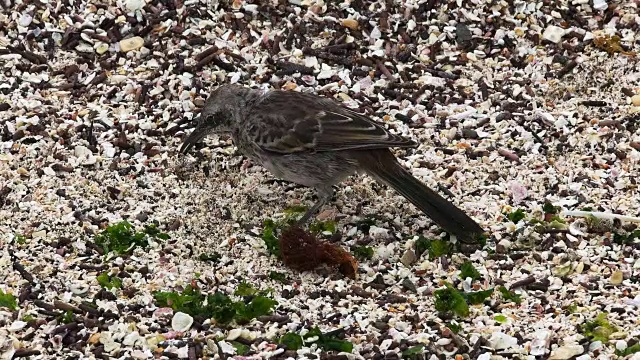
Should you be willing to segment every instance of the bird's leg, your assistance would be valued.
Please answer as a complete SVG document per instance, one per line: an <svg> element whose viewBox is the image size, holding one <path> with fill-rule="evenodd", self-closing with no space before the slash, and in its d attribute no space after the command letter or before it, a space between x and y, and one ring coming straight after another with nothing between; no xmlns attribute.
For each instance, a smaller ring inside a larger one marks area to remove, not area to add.
<svg viewBox="0 0 640 360"><path fill-rule="evenodd" d="M333 196L334 192L332 186L327 188L321 188L317 189L318 191L318 201L295 223L299 226L301 226L308 222L312 216L318 212L326 203L330 201Z"/></svg>

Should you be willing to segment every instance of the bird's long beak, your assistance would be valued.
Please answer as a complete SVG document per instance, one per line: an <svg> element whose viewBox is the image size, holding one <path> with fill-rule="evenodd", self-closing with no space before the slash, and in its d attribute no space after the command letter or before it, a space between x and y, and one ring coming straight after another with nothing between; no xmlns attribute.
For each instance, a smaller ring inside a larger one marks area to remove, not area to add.
<svg viewBox="0 0 640 360"><path fill-rule="evenodd" d="M201 131L200 132L198 128L195 128L191 134L184 140L179 150L180 153L185 154L194 146L203 139L206 135L207 134Z"/></svg>
<svg viewBox="0 0 640 360"><path fill-rule="evenodd" d="M207 136L207 131L199 126L196 126L192 132L184 139L182 144L179 150L180 153L185 154L194 146L204 138Z"/></svg>

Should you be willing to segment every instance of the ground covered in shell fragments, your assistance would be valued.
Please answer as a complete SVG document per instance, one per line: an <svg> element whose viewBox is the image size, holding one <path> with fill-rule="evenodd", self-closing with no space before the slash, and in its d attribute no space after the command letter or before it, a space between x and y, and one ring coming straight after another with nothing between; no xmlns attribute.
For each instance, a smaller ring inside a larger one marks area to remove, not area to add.
<svg viewBox="0 0 640 360"><path fill-rule="evenodd" d="M0 15L0 356L4 359L152 358L461 359L581 359L640 358L640 245L636 228L640 207L637 180L640 151L640 69L636 52L640 50L638 1L436 1L432 0L324 2L320 0L220 1L31 1L1 0ZM485 247L464 252L442 240L438 229L397 194L365 177L352 177L338 187L335 201L323 209L317 231L327 241L341 246L358 260L355 280L330 267L302 273L284 266L275 241L279 224L315 199L312 191L281 182L237 154L229 139L212 137L185 158L176 149L215 82L314 92L330 97L388 124L390 129L419 141L419 148L396 153L417 177L447 195L489 231ZM629 216L625 221L603 219L608 213ZM586 217L574 211L598 212Z"/></svg>

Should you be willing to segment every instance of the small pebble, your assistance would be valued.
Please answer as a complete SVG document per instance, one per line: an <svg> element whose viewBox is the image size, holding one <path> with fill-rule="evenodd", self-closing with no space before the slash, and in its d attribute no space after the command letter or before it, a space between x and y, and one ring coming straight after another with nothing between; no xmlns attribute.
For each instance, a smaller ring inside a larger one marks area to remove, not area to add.
<svg viewBox="0 0 640 360"><path fill-rule="evenodd" d="M618 340L627 338L628 335L627 332L623 331L619 331L612 333L609 335L609 339L612 340Z"/></svg>
<svg viewBox="0 0 640 360"><path fill-rule="evenodd" d="M105 43L101 42L97 44L94 47L97 54L101 55L107 52L109 48L109 45Z"/></svg>
<svg viewBox="0 0 640 360"><path fill-rule="evenodd" d="M589 347L589 351L592 352L601 349L603 345L602 341L597 340L590 343Z"/></svg>
<svg viewBox="0 0 640 360"><path fill-rule="evenodd" d="M584 349L582 345L574 344L572 345L564 345L552 351L550 357L547 359L552 360L567 360L572 358L572 357L580 355L584 353Z"/></svg>
<svg viewBox="0 0 640 360"><path fill-rule="evenodd" d="M128 12L134 12L138 10L141 10L145 4L145 0L126 0L125 3L126 8Z"/></svg>
<svg viewBox="0 0 640 360"><path fill-rule="evenodd" d="M514 348L518 345L518 340L514 337L502 332L496 331L498 332L493 332L489 340L491 347L497 350L502 350Z"/></svg>
<svg viewBox="0 0 640 360"><path fill-rule="evenodd" d="M23 27L27 27L32 23L33 19L33 18L30 14L26 13L20 17L18 22L19 26Z"/></svg>
<svg viewBox="0 0 640 360"><path fill-rule="evenodd" d="M139 49L144 45L144 39L138 36L136 36L126 39L120 40L119 44L121 52L127 52Z"/></svg>
<svg viewBox="0 0 640 360"><path fill-rule="evenodd" d="M531 343L530 350L530 354L536 356L541 356L545 354L549 345L549 341L551 336L551 332L547 330L539 330L534 333L534 339Z"/></svg>
<svg viewBox="0 0 640 360"><path fill-rule="evenodd" d="M593 0L593 8L600 11L604 10L608 8L608 5L607 0Z"/></svg>
<svg viewBox="0 0 640 360"><path fill-rule="evenodd" d="M344 26L352 30L357 30L359 26L359 24L357 20L353 19L343 19L342 22L343 26Z"/></svg>
<svg viewBox="0 0 640 360"><path fill-rule="evenodd" d="M233 354L235 353L235 349L232 344L229 343L225 341L219 341L217 345L219 346L223 353L228 354Z"/></svg>
<svg viewBox="0 0 640 360"><path fill-rule="evenodd" d="M226 340L232 341L238 339L242 334L242 329L234 329L230 330L227 336Z"/></svg>
<svg viewBox="0 0 640 360"><path fill-rule="evenodd" d="M618 270L613 272L610 279L610 283L614 285L618 285L622 283L624 278L623 272Z"/></svg>
<svg viewBox="0 0 640 360"><path fill-rule="evenodd" d="M543 33L542 38L551 42L555 43L559 43L562 39L566 31L562 28L554 25L551 25L547 27Z"/></svg>
<svg viewBox="0 0 640 360"><path fill-rule="evenodd" d="M17 321L12 322L7 329L12 332L16 332L20 330L21 330L27 326L27 322L18 320L15 320Z"/></svg>
<svg viewBox="0 0 640 360"><path fill-rule="evenodd" d="M411 265L415 263L417 259L417 257L413 249L409 249L405 251L400 260L403 265L407 267L411 267Z"/></svg>

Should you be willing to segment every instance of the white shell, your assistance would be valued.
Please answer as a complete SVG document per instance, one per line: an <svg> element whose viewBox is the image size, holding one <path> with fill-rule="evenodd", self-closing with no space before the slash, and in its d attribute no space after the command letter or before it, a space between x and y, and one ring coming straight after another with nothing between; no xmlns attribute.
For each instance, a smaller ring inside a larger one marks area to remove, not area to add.
<svg viewBox="0 0 640 360"><path fill-rule="evenodd" d="M580 355L584 352L584 348L580 345L577 344L565 345L551 352L550 360L560 360L569 359L575 356Z"/></svg>
<svg viewBox="0 0 640 360"><path fill-rule="evenodd" d="M181 312L176 312L172 319L171 326L174 331L182 332L186 331L190 329L193 323L193 318L189 315L185 313Z"/></svg>
<svg viewBox="0 0 640 360"><path fill-rule="evenodd" d="M127 0L125 3L126 10L129 12L134 12L138 10L141 10L145 4L146 3L142 0Z"/></svg>
<svg viewBox="0 0 640 360"><path fill-rule="evenodd" d="M95 49L96 53L101 55L107 52L109 48L109 44L108 44L101 42L95 46Z"/></svg>
<svg viewBox="0 0 640 360"><path fill-rule="evenodd" d="M542 37L546 40L550 41L554 43L559 43L564 35L566 31L562 28L557 26L552 25L548 27L547 27L543 33Z"/></svg>
<svg viewBox="0 0 640 360"><path fill-rule="evenodd" d="M27 27L32 23L33 19L33 18L30 14L26 13L21 16L18 22L18 24L22 27Z"/></svg>
<svg viewBox="0 0 640 360"><path fill-rule="evenodd" d="M73 283L69 286L69 290L74 294L76 295L80 295L86 293L89 289L89 285L78 281Z"/></svg>
<svg viewBox="0 0 640 360"><path fill-rule="evenodd" d="M18 320L15 320L8 328L8 330L13 332L21 330L27 325L27 322Z"/></svg>
<svg viewBox="0 0 640 360"><path fill-rule="evenodd" d="M242 334L242 330L240 329L234 329L230 330L226 340L232 341L238 339Z"/></svg>

